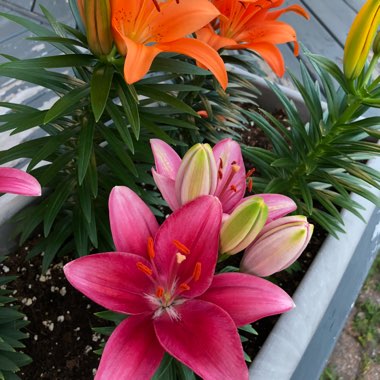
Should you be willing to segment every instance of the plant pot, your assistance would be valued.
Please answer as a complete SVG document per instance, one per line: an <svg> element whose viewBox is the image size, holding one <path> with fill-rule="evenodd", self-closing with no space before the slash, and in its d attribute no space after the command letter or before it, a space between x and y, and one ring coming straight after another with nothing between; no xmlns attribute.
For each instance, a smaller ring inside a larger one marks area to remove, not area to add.
<svg viewBox="0 0 380 380"><path fill-rule="evenodd" d="M318 379L336 342L338 336L352 307L372 263L380 246L380 211L373 204L354 194L353 199L365 207L363 214L364 222L347 211L343 211L342 215L345 222L346 234L339 234L339 240L329 236L324 243L294 295L295 309L281 316L250 368L250 378L257 380ZM15 241L10 238L12 227L9 218L34 199L17 196L6 195L0 198L0 238L2 242L0 254L5 255L15 248ZM262 78L252 75L248 75L244 72L245 76L249 78L263 94L259 100L261 106L269 111L281 108L280 103ZM308 116L308 112L299 93L291 89L281 88L293 100L305 120ZM370 166L380 170L380 159L369 162ZM375 192L380 196L380 191Z"/></svg>
<svg viewBox="0 0 380 380"><path fill-rule="evenodd" d="M250 378L257 380L293 380L318 379L326 364L372 264L380 247L380 209L370 202L357 195L352 195L352 199L364 206L362 214L364 222L346 210L342 212L346 233L338 233L338 240L328 235L313 262L293 296L296 308L281 316L250 367ZM262 78L245 74L263 94L258 100L262 108L271 111L282 108L280 103ZM306 119L308 112L298 92L280 86L297 107L302 118ZM374 159L367 163L372 167L380 171L380 159ZM380 190L373 189L374 194L380 197Z"/></svg>

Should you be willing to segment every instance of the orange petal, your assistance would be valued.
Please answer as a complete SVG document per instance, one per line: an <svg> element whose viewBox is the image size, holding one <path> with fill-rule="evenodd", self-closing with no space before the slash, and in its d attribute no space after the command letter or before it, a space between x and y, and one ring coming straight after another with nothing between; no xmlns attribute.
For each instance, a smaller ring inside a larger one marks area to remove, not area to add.
<svg viewBox="0 0 380 380"><path fill-rule="evenodd" d="M285 66L283 57L280 50L274 45L269 43L254 43L250 44L246 44L245 47L251 49L260 54L260 55L268 64L276 74L280 77L284 76L285 70Z"/></svg>
<svg viewBox="0 0 380 380"><path fill-rule="evenodd" d="M224 90L227 87L228 81L227 73L223 61L217 52L205 43L196 39L188 38L181 38L181 39L163 44L157 44L156 47L163 51L180 53L193 58L212 72L221 85Z"/></svg>
<svg viewBox="0 0 380 380"><path fill-rule="evenodd" d="M232 39L224 37L221 36L216 33L212 27L206 26L196 32L197 39L205 43L213 48L213 49L218 50L224 47L231 45L235 45L236 41Z"/></svg>
<svg viewBox="0 0 380 380"><path fill-rule="evenodd" d="M308 20L310 19L310 15L309 14L302 6L296 4L287 7L280 10L274 11L268 13L266 19L276 19L280 17L283 13L289 12L293 12L303 17Z"/></svg>
<svg viewBox="0 0 380 380"><path fill-rule="evenodd" d="M128 38L123 38L124 41L127 47L127 53L124 65L124 76L125 80L129 85L143 78L148 71L156 55L160 53L160 50L155 46L146 46L142 44L134 42Z"/></svg>
<svg viewBox="0 0 380 380"><path fill-rule="evenodd" d="M219 15L220 13L214 5L209 0L186 0L180 1L178 5L174 0L169 0L165 3L160 3L161 10L154 19L150 22L149 26L152 34L157 42L168 42L182 38L198 30L207 24Z"/></svg>

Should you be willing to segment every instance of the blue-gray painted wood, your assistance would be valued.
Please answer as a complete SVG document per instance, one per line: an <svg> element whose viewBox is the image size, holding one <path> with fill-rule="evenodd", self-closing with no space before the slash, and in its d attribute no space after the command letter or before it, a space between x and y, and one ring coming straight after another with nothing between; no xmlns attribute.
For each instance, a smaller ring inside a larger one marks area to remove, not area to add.
<svg viewBox="0 0 380 380"><path fill-rule="evenodd" d="M366 0L344 0L346 4L352 8L354 10L358 12L363 5L364 5L365 1Z"/></svg>
<svg viewBox="0 0 380 380"><path fill-rule="evenodd" d="M346 320L351 310L375 258L379 251L380 245L380 209L376 208L366 228L335 293L329 305L327 310L297 367L291 379L292 380L318 379L322 373L332 351L343 328ZM339 255L344 253L339 251L332 254Z"/></svg>

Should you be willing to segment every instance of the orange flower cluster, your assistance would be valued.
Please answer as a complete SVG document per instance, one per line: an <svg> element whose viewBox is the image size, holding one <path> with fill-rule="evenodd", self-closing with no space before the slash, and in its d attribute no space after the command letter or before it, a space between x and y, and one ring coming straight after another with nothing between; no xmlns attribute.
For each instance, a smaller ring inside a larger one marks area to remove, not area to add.
<svg viewBox="0 0 380 380"><path fill-rule="evenodd" d="M110 4L110 20L106 13L104 15L111 24L113 39L120 54L126 57L124 67L124 76L127 83L133 83L141 79L148 72L155 57L162 52L172 52L186 55L194 59L199 65L208 69L212 72L223 88L227 87L227 75L223 61L218 52L222 49L249 49L255 51L267 62L277 75L282 76L285 70L284 59L276 45L289 42L294 42L294 52L298 55L298 47L296 33L292 26L277 20L283 13L292 11L308 19L310 17L300 5L292 5L279 10L271 10L283 4L285 0L127 0L96 0L104 7L104 3ZM108 46L103 50L100 43L102 39L98 32L102 30L95 25L89 27L89 21L94 13L99 14L97 8L86 4L89 0L77 0L82 17L86 21L87 33L92 30L96 31L94 47L90 47L94 53L99 52L106 54L110 51L108 34L106 39ZM95 18L94 23L107 24ZM86 15L86 9L90 11L92 15Z"/></svg>

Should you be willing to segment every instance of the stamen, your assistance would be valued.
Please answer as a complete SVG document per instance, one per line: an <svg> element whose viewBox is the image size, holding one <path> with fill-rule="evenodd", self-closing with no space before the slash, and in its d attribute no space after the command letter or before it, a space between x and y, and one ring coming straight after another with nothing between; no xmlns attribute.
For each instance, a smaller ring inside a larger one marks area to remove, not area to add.
<svg viewBox="0 0 380 380"><path fill-rule="evenodd" d="M190 290L190 286L186 283L181 283L179 287L182 291L186 291Z"/></svg>
<svg viewBox="0 0 380 380"><path fill-rule="evenodd" d="M240 166L236 164L232 164L232 169L234 173L236 173L240 170Z"/></svg>
<svg viewBox="0 0 380 380"><path fill-rule="evenodd" d="M137 268L144 273L149 276L151 276L153 272L151 269L141 262L137 262L136 265Z"/></svg>
<svg viewBox="0 0 380 380"><path fill-rule="evenodd" d="M160 12L160 7L157 1L158 0L152 0L158 12Z"/></svg>
<svg viewBox="0 0 380 380"><path fill-rule="evenodd" d="M154 246L154 242L152 237L150 237L148 238L147 249L148 256L150 259L154 259L155 255Z"/></svg>
<svg viewBox="0 0 380 380"><path fill-rule="evenodd" d="M164 292L164 291L163 287L159 286L158 286L156 290L156 293L155 293L158 298L161 298L163 296Z"/></svg>
<svg viewBox="0 0 380 380"><path fill-rule="evenodd" d="M223 173L221 169L219 169L218 172L218 178L220 181L223 177Z"/></svg>
<svg viewBox="0 0 380 380"><path fill-rule="evenodd" d="M199 280L201 273L201 263L199 262L198 261L195 265L192 277L195 282Z"/></svg>
<svg viewBox="0 0 380 380"><path fill-rule="evenodd" d="M181 254L182 253L177 252L176 255L177 263L180 264L185 260L186 260L186 256Z"/></svg>
<svg viewBox="0 0 380 380"><path fill-rule="evenodd" d="M252 176L252 175L256 170L256 168L253 168L249 170L246 174L246 178L248 178Z"/></svg>
<svg viewBox="0 0 380 380"><path fill-rule="evenodd" d="M181 253L185 255L191 254L190 253L190 249L188 248L183 244L177 240L173 240L173 243L179 251Z"/></svg>
<svg viewBox="0 0 380 380"><path fill-rule="evenodd" d="M219 158L219 169L223 169L223 162L222 158Z"/></svg>
<svg viewBox="0 0 380 380"><path fill-rule="evenodd" d="M231 185L230 188L230 190L236 193L237 191L237 187L235 185Z"/></svg>
<svg viewBox="0 0 380 380"><path fill-rule="evenodd" d="M248 180L247 187L248 192L252 192L253 184L253 180L251 176Z"/></svg>

